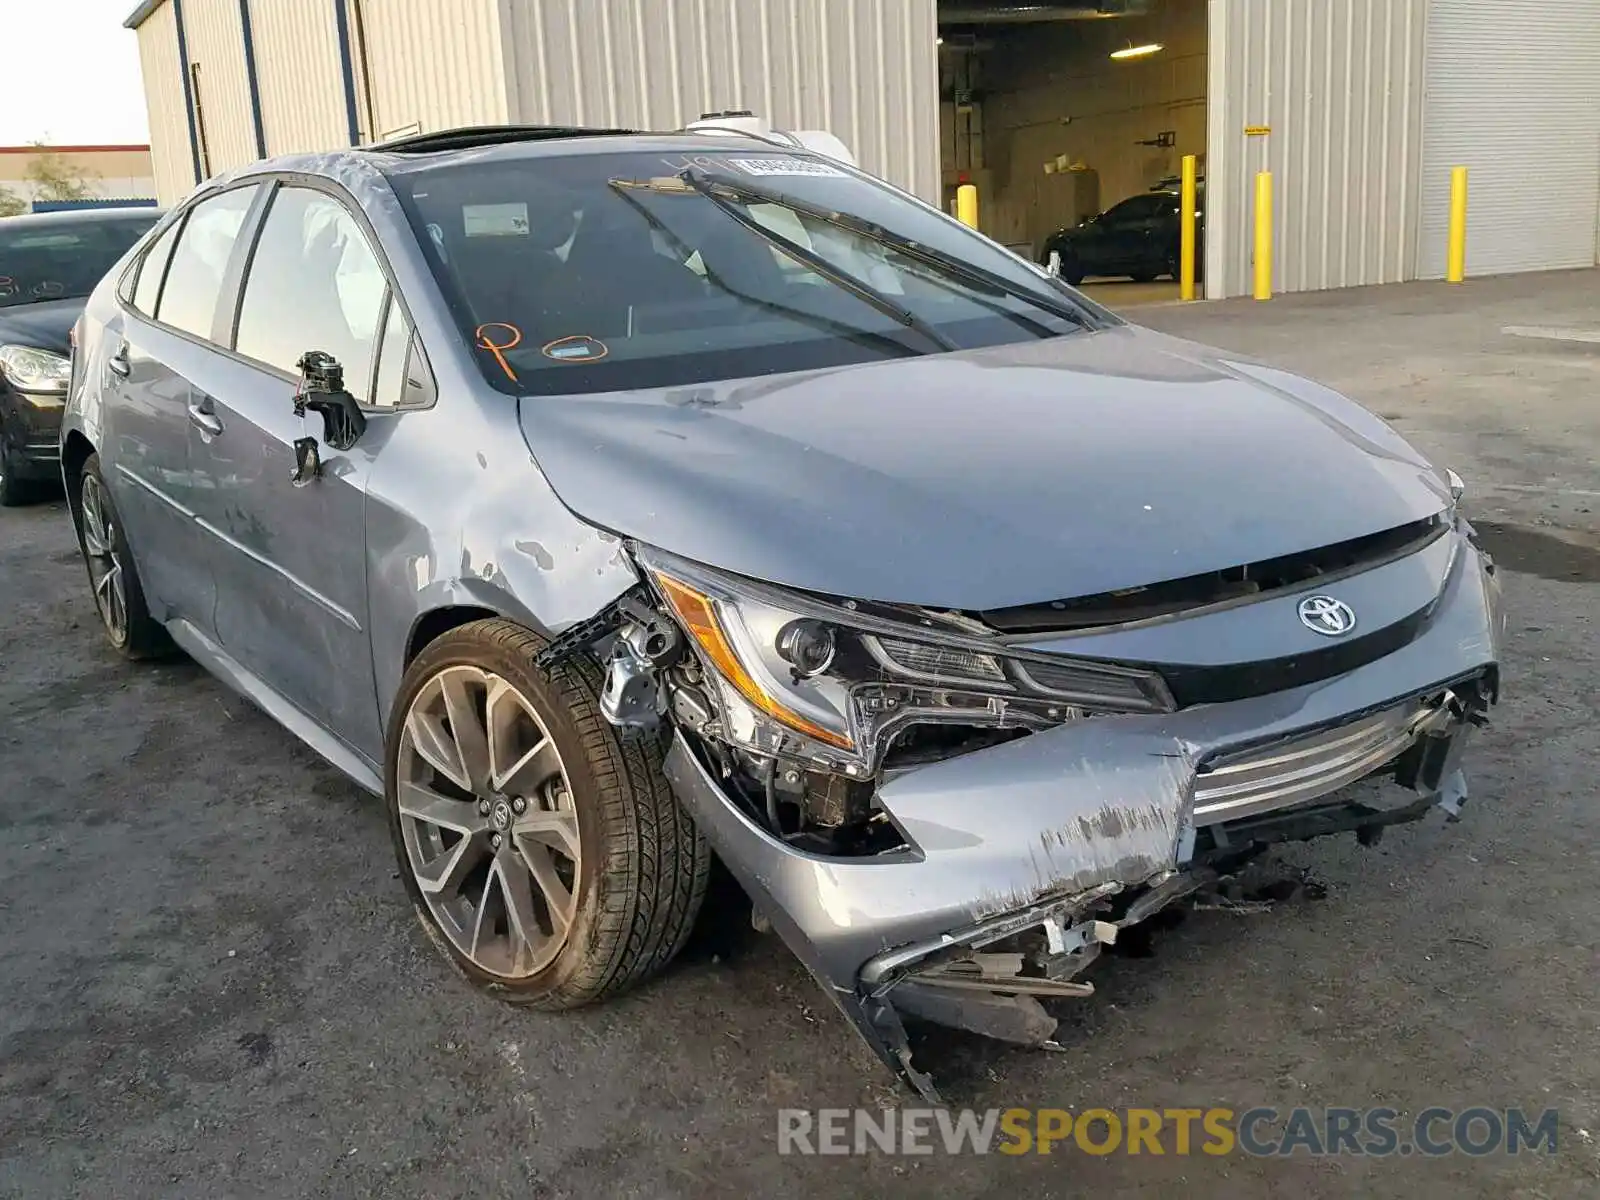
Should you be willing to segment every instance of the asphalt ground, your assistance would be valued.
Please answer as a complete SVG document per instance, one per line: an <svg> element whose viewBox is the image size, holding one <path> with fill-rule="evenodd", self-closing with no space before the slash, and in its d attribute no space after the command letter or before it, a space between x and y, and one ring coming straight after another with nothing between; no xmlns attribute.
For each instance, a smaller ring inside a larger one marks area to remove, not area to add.
<svg viewBox="0 0 1600 1200"><path fill-rule="evenodd" d="M1256 1157L1191 1153L1089 1155L1069 1141L1048 1156L779 1156L777 1110L909 1103L778 942L749 932L736 895L720 891L687 955L660 980L610 1007L557 1017L510 1009L472 992L435 954L404 902L380 805L191 663L126 666L103 645L63 504L0 512L0 1195L20 1197L321 1196L713 1197L1190 1195L1197 1197L1578 1197L1600 1193L1599 809L1600 346L1503 335L1504 326L1599 326L1600 273L1582 272L1139 310L1146 323L1309 373L1363 401L1468 481L1468 508L1500 559L1510 617L1504 702L1474 749L1471 803L1459 824L1433 818L1364 849L1347 836L1281 850L1263 876L1306 883L1261 912L1201 911L1095 969L1096 997L1061 1006L1060 1052L1019 1051L958 1035L924 1035L917 1048L955 1106L1065 1108L1463 1108L1559 1112L1555 1153Z"/></svg>

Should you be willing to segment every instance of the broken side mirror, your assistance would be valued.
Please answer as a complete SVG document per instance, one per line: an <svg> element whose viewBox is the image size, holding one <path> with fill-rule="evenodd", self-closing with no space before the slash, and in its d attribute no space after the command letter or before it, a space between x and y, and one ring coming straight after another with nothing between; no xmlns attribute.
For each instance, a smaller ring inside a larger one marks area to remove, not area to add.
<svg viewBox="0 0 1600 1200"><path fill-rule="evenodd" d="M352 447L365 432L366 420L356 400L345 388L342 367L330 354L313 350L305 353L296 363L302 375L295 396L295 413L303 418L307 411L320 413L323 419L323 442L333 449L346 450Z"/></svg>

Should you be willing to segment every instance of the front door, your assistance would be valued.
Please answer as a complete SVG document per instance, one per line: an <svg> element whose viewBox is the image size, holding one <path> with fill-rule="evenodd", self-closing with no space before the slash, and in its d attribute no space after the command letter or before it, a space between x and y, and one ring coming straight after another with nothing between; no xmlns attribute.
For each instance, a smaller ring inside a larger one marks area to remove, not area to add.
<svg viewBox="0 0 1600 1200"><path fill-rule="evenodd" d="M193 431L190 454L211 483L198 517L207 534L217 589L216 630L223 650L340 740L370 759L380 759L382 743L367 623L367 576L365 566L365 489L375 447L389 431L375 419L366 438L341 451L326 444L319 415L296 416L297 361L309 350L330 353L344 369L346 388L363 403L368 400L386 292L386 279L361 227L338 197L314 188L282 184L270 200L240 293L233 358L217 356L205 377L191 380L204 418ZM308 481L296 482L295 439L316 437L321 471Z"/></svg>

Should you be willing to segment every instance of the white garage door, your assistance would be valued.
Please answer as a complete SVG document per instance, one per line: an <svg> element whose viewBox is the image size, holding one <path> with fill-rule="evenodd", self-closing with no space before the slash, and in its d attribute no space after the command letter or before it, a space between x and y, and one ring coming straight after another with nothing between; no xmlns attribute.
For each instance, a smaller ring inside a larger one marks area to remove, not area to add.
<svg viewBox="0 0 1600 1200"><path fill-rule="evenodd" d="M1418 274L1425 279L1445 275L1451 167L1469 167L1467 272L1476 275L1596 265L1600 220L1600 0L1431 0L1427 30L1423 132L1423 169Z"/></svg>

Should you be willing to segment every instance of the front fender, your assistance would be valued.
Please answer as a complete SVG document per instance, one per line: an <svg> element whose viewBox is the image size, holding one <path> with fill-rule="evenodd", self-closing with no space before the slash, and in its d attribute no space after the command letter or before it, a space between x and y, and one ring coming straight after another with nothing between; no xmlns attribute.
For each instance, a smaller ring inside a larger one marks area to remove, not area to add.
<svg viewBox="0 0 1600 1200"><path fill-rule="evenodd" d="M590 617L639 581L619 538L581 521L562 505L531 458L510 405L472 404L467 398L443 396L436 409L395 415L399 424L372 471L367 504L367 560L374 673L381 719L385 722L405 669L407 647L420 620L441 609L466 606L488 610L548 636Z"/></svg>

